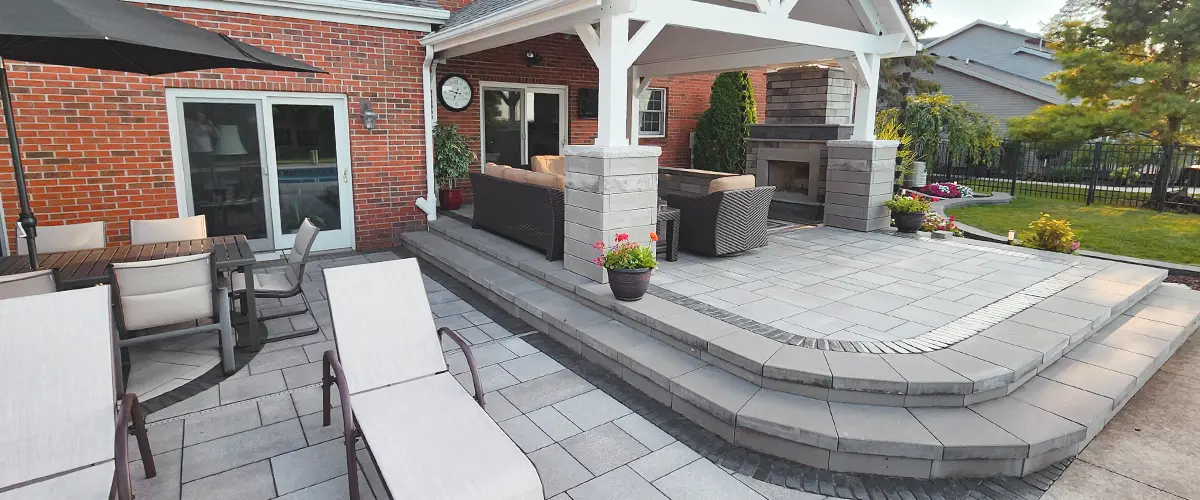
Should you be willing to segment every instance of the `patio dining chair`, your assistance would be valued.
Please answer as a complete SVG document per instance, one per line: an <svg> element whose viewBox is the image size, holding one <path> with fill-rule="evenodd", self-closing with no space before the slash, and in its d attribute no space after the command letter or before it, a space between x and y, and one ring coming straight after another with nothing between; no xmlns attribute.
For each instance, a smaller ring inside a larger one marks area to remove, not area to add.
<svg viewBox="0 0 1200 500"><path fill-rule="evenodd" d="M486 500L543 500L542 482L529 459L483 409L484 400L481 382L469 347L458 334L447 328L436 329L418 266L414 258L323 270L332 312L336 351L326 351L323 360L323 425L331 425L331 387L336 385L341 404L348 470L355 470L355 441L362 437L391 499ZM474 399L449 372L439 340L446 334L463 349L473 381ZM357 474L348 474L351 500L361 498Z"/></svg>
<svg viewBox="0 0 1200 500"><path fill-rule="evenodd" d="M117 356L121 360L122 376L118 378L118 389L122 392L129 376L130 364L127 348L167 339L206 333L218 333L224 374L233 374L235 367L233 354L234 336L226 289L219 287L218 273L211 253L139 262L110 264L109 271L117 337L115 341ZM164 331L160 328L211 319L210 323Z"/></svg>
<svg viewBox="0 0 1200 500"><path fill-rule="evenodd" d="M118 401L114 387L109 292L104 286L83 289L0 300L0 324L15 335L0 335L0 352L9 354L0 365L0 377L6 384L0 394L0 429L4 429L0 445L0 500L66 499L83 500L132 499L129 464L129 434L136 436L145 476L150 479L157 475L142 412L135 394L126 394Z"/></svg>
<svg viewBox="0 0 1200 500"><path fill-rule="evenodd" d="M42 294L57 292L57 283L56 270L49 269L0 277L0 300Z"/></svg>
<svg viewBox="0 0 1200 500"><path fill-rule="evenodd" d="M51 253L105 248L106 244L106 227L104 221L98 221L89 223L52 226L37 226L36 231L36 245L39 252L44 254ZM28 250L26 238L17 238L17 255L28 255Z"/></svg>
<svg viewBox="0 0 1200 500"><path fill-rule="evenodd" d="M310 312L310 305L303 292L302 286L306 263L313 244L320 231L307 217L297 231L292 249L286 260L286 265L253 274L254 284L254 295L256 299L264 298L283 299L299 296L304 304L302 308L257 317L260 321L264 321L304 314ZM246 294L246 277L244 273L236 272L231 275L231 297L239 302L240 312L244 314L248 305ZM264 342L272 342L319 333L319 327L315 326L286 334L267 338Z"/></svg>
<svg viewBox="0 0 1200 500"><path fill-rule="evenodd" d="M205 215L195 215L197 216L167 219L141 220L133 220L129 222L131 243L135 245L183 241L208 238Z"/></svg>

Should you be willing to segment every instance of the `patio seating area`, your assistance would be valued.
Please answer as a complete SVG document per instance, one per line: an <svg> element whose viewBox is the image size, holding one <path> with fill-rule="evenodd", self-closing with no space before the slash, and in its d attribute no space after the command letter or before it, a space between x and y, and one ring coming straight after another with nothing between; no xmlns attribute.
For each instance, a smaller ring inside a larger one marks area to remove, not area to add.
<svg viewBox="0 0 1200 500"><path fill-rule="evenodd" d="M820 469L917 478L1025 476L1078 453L1196 329L1200 321L1200 294L1175 285L1161 285L1166 271L1080 257L957 239L948 241L815 227L772 233L766 247L722 259L684 253L675 263L661 261L646 298L634 303L616 302L606 286L576 275L534 251L454 219L433 221L430 231L404 234L404 245L540 331L729 442Z"/></svg>

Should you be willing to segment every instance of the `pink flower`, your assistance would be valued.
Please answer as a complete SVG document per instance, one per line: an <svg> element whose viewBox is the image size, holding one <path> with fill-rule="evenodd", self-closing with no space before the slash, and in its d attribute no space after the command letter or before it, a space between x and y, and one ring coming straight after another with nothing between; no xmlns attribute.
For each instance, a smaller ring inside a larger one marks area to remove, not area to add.
<svg viewBox="0 0 1200 500"><path fill-rule="evenodd" d="M1076 251L1080 248L1081 244L1079 241L1073 241L1071 245L1071 252L1075 252Z"/></svg>
<svg viewBox="0 0 1200 500"><path fill-rule="evenodd" d="M616 241L620 242L625 241L629 239L629 235L625 233L620 233L616 235Z"/></svg>
<svg viewBox="0 0 1200 500"><path fill-rule="evenodd" d="M599 266L603 267L603 261L601 257L598 257L592 261L594 263Z"/></svg>
<svg viewBox="0 0 1200 500"><path fill-rule="evenodd" d="M603 241L598 241L593 244L593 248L599 250L605 249L605 245Z"/></svg>

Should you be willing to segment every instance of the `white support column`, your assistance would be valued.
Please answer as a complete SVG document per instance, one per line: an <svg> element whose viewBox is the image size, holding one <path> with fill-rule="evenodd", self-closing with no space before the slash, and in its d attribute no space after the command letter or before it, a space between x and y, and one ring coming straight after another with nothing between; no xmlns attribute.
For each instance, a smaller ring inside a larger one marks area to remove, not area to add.
<svg viewBox="0 0 1200 500"><path fill-rule="evenodd" d="M629 100L628 127L629 125L629 144L632 146L637 146L639 142L640 122L640 97L643 79L638 76L637 67L630 69L629 87L630 91Z"/></svg>
<svg viewBox="0 0 1200 500"><path fill-rule="evenodd" d="M629 15L604 13L600 20L600 31L598 35L598 49L595 62L599 71L599 96L597 146L626 146L630 144L626 137L626 127L629 86L628 81L628 70L631 62L627 52L629 45Z"/></svg>
<svg viewBox="0 0 1200 500"><path fill-rule="evenodd" d="M857 52L855 54L854 63L857 74L857 94L855 104L854 126L852 138L856 140L869 141L875 140L875 133L876 111L879 89L880 58L878 54Z"/></svg>

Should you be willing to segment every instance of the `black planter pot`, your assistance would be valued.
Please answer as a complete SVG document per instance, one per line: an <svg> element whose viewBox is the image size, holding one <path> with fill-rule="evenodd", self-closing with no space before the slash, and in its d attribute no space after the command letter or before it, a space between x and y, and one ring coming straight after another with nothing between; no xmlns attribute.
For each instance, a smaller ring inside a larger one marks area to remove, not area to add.
<svg viewBox="0 0 1200 500"><path fill-rule="evenodd" d="M916 212L900 213L892 212L892 217L899 232L906 233L917 233L925 220L927 214L920 212Z"/></svg>
<svg viewBox="0 0 1200 500"><path fill-rule="evenodd" d="M609 282L610 288L615 298L622 301L636 301L641 299L645 294L649 284L652 268L644 268L632 270L612 269L608 269Z"/></svg>

